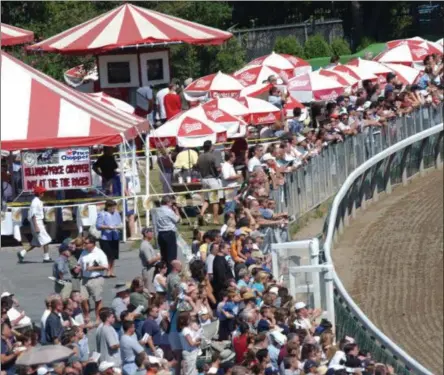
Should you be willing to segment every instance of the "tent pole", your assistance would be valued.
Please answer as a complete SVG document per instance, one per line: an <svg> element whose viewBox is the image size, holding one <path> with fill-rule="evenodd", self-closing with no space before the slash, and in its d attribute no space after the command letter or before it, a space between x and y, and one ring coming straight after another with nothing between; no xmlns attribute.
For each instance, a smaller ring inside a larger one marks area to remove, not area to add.
<svg viewBox="0 0 444 375"><path fill-rule="evenodd" d="M147 201L146 212L146 225L148 228L150 224L149 209L150 187L150 164L149 166L150 160L149 156L150 154L150 137L149 133L147 133L145 141L145 184L146 196L145 200Z"/></svg>
<svg viewBox="0 0 444 375"><path fill-rule="evenodd" d="M124 137L122 133L122 138L123 142L120 146L120 167L121 189L121 193L124 201L123 202L122 222L123 226L122 231L123 239L122 237L123 242L126 242L127 238L126 227L126 209L127 203L125 198L126 184L126 180L124 170L124 163L126 156L125 138Z"/></svg>

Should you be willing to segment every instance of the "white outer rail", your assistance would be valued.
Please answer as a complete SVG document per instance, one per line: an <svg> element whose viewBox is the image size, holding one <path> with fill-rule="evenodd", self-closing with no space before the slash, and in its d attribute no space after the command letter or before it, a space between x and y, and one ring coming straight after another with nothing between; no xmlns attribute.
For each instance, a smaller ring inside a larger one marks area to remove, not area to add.
<svg viewBox="0 0 444 375"><path fill-rule="evenodd" d="M324 248L327 264L333 265L332 272L334 284L340 295L344 299L351 310L364 326L377 338L379 342L386 346L391 352L397 356L417 374L430 375L434 374L420 364L397 345L374 325L362 311L349 295L337 274L334 268L334 264L331 255L331 250L335 229L339 206L356 179L360 177L364 172L375 165L382 160L412 144L422 140L432 135L443 131L443 124L440 124L407 138L384 150L367 161L358 167L349 175L344 183L335 197L331 208Z"/></svg>

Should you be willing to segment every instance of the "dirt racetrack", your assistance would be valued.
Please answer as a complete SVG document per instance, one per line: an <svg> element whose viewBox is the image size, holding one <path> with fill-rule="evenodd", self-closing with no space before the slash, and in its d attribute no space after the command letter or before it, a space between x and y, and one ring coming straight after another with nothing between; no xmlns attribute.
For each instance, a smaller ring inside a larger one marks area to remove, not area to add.
<svg viewBox="0 0 444 375"><path fill-rule="evenodd" d="M336 269L347 290L362 310L377 327L420 363L435 374L443 374L443 175L443 171L433 170L423 178L416 178L406 187L396 187L391 195L385 196L377 203L372 203L366 211L358 213L357 219L352 220L332 252Z"/></svg>

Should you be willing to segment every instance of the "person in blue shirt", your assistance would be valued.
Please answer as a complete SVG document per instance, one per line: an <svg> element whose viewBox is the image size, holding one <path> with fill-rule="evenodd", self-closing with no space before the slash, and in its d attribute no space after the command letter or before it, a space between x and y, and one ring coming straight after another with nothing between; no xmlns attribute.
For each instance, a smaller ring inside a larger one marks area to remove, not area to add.
<svg viewBox="0 0 444 375"><path fill-rule="evenodd" d="M302 109L298 107L293 109L293 119L290 120L288 124L289 125L289 129L291 133L296 134L301 133L304 126L300 119L302 113Z"/></svg>
<svg viewBox="0 0 444 375"><path fill-rule="evenodd" d="M424 73L421 77L418 82L418 87L422 90L426 90L430 83L431 79L432 72L432 68L430 67L426 67L424 71Z"/></svg>
<svg viewBox="0 0 444 375"><path fill-rule="evenodd" d="M97 229L101 231L100 246L103 251L106 255L108 259L109 268L108 269L108 277L114 278L116 277L114 269L115 260L119 260L119 252L120 230L122 227L122 220L120 214L117 210L117 203L112 200L107 200L105 204L105 209L98 214L96 225Z"/></svg>

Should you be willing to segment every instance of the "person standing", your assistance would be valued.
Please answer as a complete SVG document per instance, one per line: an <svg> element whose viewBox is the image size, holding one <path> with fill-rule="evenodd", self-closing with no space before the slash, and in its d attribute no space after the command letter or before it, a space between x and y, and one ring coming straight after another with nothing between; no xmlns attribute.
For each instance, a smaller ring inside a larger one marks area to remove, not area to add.
<svg viewBox="0 0 444 375"><path fill-rule="evenodd" d="M153 92L152 88L148 85L146 85L137 89L136 94L136 107L135 114L144 118L148 119L153 110L154 105L153 96Z"/></svg>
<svg viewBox="0 0 444 375"><path fill-rule="evenodd" d="M219 180L220 165L217 161L216 157L213 152L214 149L211 140L206 140L203 145L203 149L204 153L199 156L196 165L202 177L202 189L216 190L206 193L205 201L202 206L200 216L202 218L210 204L213 206L213 224L219 224L219 202L222 197L222 191L220 189L222 185L220 178Z"/></svg>
<svg viewBox="0 0 444 375"><path fill-rule="evenodd" d="M113 183L117 175L116 171L118 167L117 163L115 160L112 147L104 147L103 153L97 160L93 165L94 172L98 174L102 179L102 188L107 195L111 195L116 192L113 191Z"/></svg>
<svg viewBox="0 0 444 375"><path fill-rule="evenodd" d="M137 371L138 367L135 362L136 356L140 354L145 352L143 346L138 342L137 337L135 333L135 326L133 321L124 321L122 323L123 331L124 333L120 339L120 346L122 365L122 371L123 375L133 375Z"/></svg>
<svg viewBox="0 0 444 375"><path fill-rule="evenodd" d="M44 254L43 257L43 263L52 263L53 261L49 255L49 244L53 241L47 232L43 221L44 217L43 203L41 199L43 198L45 193L47 190L41 186L36 186L34 189L34 194L35 196L31 203L28 215L28 220L30 221L32 237L31 246L28 250L24 249L17 253L19 263L23 263L26 254L37 247L43 247Z"/></svg>
<svg viewBox="0 0 444 375"><path fill-rule="evenodd" d="M171 271L167 277L167 301L172 302L174 298L173 298L175 290L179 285L181 281L180 272L181 274L182 268L182 263L178 260L173 260L171 263L172 270Z"/></svg>
<svg viewBox="0 0 444 375"><path fill-rule="evenodd" d="M50 306L51 312L46 320L45 325L45 329L44 333L46 337L46 344L61 345L61 339L64 329L61 318L61 314L63 310L63 303L61 299L52 299Z"/></svg>
<svg viewBox="0 0 444 375"><path fill-rule="evenodd" d="M105 209L98 214L96 225L97 229L101 231L100 246L107 257L109 266L108 271L108 277L112 278L116 277L114 269L115 260L119 260L119 245L120 235L119 231L122 227L122 220L119 212L117 212L117 203L112 200L107 200L105 204Z"/></svg>
<svg viewBox="0 0 444 375"><path fill-rule="evenodd" d="M171 272L171 261L177 259L177 242L176 238L177 226L180 220L180 216L176 206L172 204L174 199L170 196L163 196L161 202L161 206L155 209L155 214L153 220L155 228L157 232L157 241L160 248L161 258L168 266L168 272Z"/></svg>
<svg viewBox="0 0 444 375"><path fill-rule="evenodd" d="M168 194L172 193L171 184L172 186L173 167L173 163L170 155L168 149L164 148L159 149L160 154L157 159L157 163L159 167L160 172L160 177L162 184L162 189L164 194Z"/></svg>
<svg viewBox="0 0 444 375"><path fill-rule="evenodd" d="M180 97L177 93L178 85L175 83L171 83L169 86L169 90L168 94L165 95L164 100L164 104L166 115L167 122L169 120L177 114L181 112L181 109L182 105Z"/></svg>
<svg viewBox="0 0 444 375"><path fill-rule="evenodd" d="M62 298L65 299L70 297L72 290L72 276L70 268L69 259L71 256L71 251L69 245L62 243L59 248L59 252L60 256L55 260L53 267L53 276L55 279L54 292L61 295Z"/></svg>
<svg viewBox="0 0 444 375"><path fill-rule="evenodd" d="M237 174L234 168L234 163L236 159L235 152L229 151L225 153L225 163L223 163L221 167L222 175L222 185L224 188L228 187L232 187L233 189L224 190L225 200L227 202L233 201L236 195L237 191L236 187L242 178L242 173Z"/></svg>
<svg viewBox="0 0 444 375"><path fill-rule="evenodd" d="M141 261L143 269L142 270L142 275L145 287L150 293L154 294L155 290L153 284L154 271L154 267L155 263L161 260L159 252L154 249L151 243L154 237L153 228L149 227L142 230L143 241L142 241L139 252L139 257Z"/></svg>
<svg viewBox="0 0 444 375"><path fill-rule="evenodd" d="M82 303L85 314L87 317L89 312L88 303L88 298L93 297L95 304L95 309L96 321L99 321L99 312L102 307L102 299L104 280L103 272L108 270L108 261L104 252L100 249L96 247L96 238L89 234L84 240L84 245L85 249L80 256L77 269L81 270L82 274L82 284L85 288L84 300Z"/></svg>

